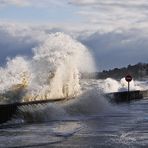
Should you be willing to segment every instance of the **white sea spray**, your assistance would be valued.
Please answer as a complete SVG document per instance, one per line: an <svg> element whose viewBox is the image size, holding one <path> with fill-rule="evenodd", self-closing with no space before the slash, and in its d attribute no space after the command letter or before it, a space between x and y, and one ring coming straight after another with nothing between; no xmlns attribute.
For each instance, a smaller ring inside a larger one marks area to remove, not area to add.
<svg viewBox="0 0 148 148"><path fill-rule="evenodd" d="M33 48L33 54L32 58L16 57L13 59L8 60L7 64L4 68L0 68L0 72L2 76L0 80L0 88L1 94L8 91L15 90L12 88L17 88L17 92L20 87L21 92L23 87L23 92L22 101L40 100L44 99L57 98L68 98L76 96L81 93L80 84L79 82L80 78L80 72L84 72L85 70L89 71L95 67L91 56L87 48L77 41L73 39L69 36L62 33L55 33L53 34L49 34L45 41L41 43L38 47ZM88 62L90 66L86 66L87 65Z"/></svg>

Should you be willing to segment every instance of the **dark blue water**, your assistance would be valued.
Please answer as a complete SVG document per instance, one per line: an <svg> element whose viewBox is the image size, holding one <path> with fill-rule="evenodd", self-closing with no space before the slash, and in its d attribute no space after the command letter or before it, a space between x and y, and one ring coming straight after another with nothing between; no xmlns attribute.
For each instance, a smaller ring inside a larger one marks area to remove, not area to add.
<svg viewBox="0 0 148 148"><path fill-rule="evenodd" d="M103 111L101 111L96 114L87 114L89 113L84 114L63 116L59 120L52 118L48 120L40 121L30 123L26 122L22 122L15 123L12 121L4 125L0 125L0 147L4 148L9 147L33 147L37 148L48 147L61 147L65 148L78 147L90 148L96 147L94 148L101 147L111 147L116 148L123 147L148 147L148 99L142 100L125 104L108 104L112 107Z"/></svg>

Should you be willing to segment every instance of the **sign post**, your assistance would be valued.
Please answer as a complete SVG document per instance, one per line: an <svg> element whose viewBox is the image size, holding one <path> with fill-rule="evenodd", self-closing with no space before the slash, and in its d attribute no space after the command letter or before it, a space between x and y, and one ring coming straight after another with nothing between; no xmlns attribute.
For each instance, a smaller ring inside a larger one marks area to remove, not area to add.
<svg viewBox="0 0 148 148"><path fill-rule="evenodd" d="M128 99L130 99L130 92L129 94L130 88L130 81L132 81L132 76L128 74L127 74L125 78L125 79L128 83Z"/></svg>
<svg viewBox="0 0 148 148"><path fill-rule="evenodd" d="M128 93L130 90L130 82L128 82Z"/></svg>

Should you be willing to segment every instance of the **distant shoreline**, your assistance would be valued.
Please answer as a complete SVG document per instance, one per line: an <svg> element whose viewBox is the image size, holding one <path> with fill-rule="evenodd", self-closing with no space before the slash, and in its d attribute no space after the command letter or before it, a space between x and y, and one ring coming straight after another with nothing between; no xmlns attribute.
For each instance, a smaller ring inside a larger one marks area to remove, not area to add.
<svg viewBox="0 0 148 148"><path fill-rule="evenodd" d="M128 74L133 75L131 76L135 79L142 80L144 78L148 78L148 64L146 63L140 63L133 65L129 65L126 67L119 68L115 68L110 70L103 70L102 72L86 73L82 73L81 75L82 79L85 78L92 79L96 78L94 79L105 79L109 77L115 79L120 79L124 77Z"/></svg>

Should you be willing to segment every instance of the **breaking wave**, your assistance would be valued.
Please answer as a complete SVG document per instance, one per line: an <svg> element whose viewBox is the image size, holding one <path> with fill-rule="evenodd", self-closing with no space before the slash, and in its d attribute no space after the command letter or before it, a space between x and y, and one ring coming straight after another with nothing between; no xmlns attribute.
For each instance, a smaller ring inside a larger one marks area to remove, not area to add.
<svg viewBox="0 0 148 148"><path fill-rule="evenodd" d="M6 66L0 68L0 91L1 95L0 97L1 101L13 102L14 100L27 101L47 99L54 98L70 98L79 95L81 91L79 80L80 80L80 72L89 71L93 70L95 66L94 66L92 58L87 48L80 43L73 39L69 36L62 33L56 33L54 34L50 34L44 42L38 46L33 49L33 57L31 58L23 57L19 56L8 60ZM91 66L85 66L89 64Z"/></svg>

